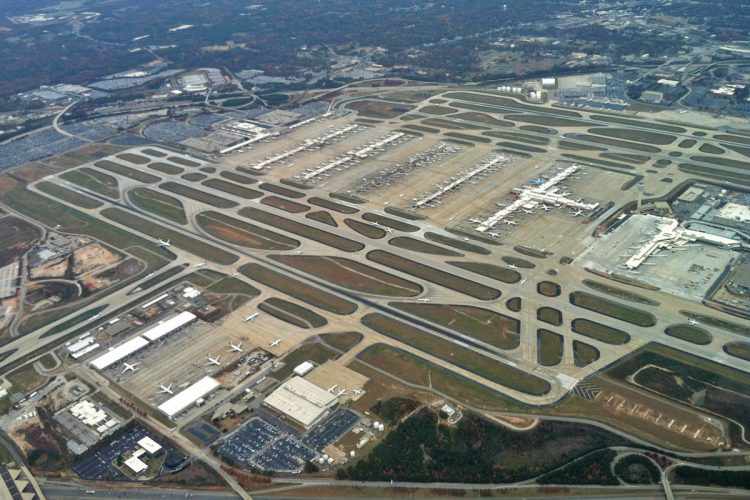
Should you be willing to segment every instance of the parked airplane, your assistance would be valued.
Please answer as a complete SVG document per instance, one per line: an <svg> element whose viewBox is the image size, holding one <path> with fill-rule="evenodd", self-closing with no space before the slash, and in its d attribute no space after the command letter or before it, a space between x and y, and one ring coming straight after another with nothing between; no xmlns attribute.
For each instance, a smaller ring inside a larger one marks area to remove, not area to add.
<svg viewBox="0 0 750 500"><path fill-rule="evenodd" d="M577 217L583 214L583 211L581 210L575 210L577 211L572 211L571 214L572 215L575 217Z"/></svg>
<svg viewBox="0 0 750 500"><path fill-rule="evenodd" d="M271 346L269 347L274 347L279 344L281 343L281 339L277 339L275 340L269 344Z"/></svg>
<svg viewBox="0 0 750 500"><path fill-rule="evenodd" d="M552 208L546 205L542 205L541 208L546 212L551 211L552 209Z"/></svg>
<svg viewBox="0 0 750 500"><path fill-rule="evenodd" d="M522 209L523 212L527 214L534 214L534 211L532 210L526 209Z"/></svg>
<svg viewBox="0 0 750 500"><path fill-rule="evenodd" d="M138 365L138 363L128 364L130 363L124 362L123 365L124 367L121 373L122 374L123 374L129 371L134 372L135 372Z"/></svg>
<svg viewBox="0 0 750 500"><path fill-rule="evenodd" d="M165 240L159 239L159 246L163 248L167 248L171 246L171 241L167 239L168 240Z"/></svg>
<svg viewBox="0 0 750 500"><path fill-rule="evenodd" d="M246 317L245 317L244 321L246 322L253 321L258 317L259 313L257 312L256 312L252 314Z"/></svg>
<svg viewBox="0 0 750 500"><path fill-rule="evenodd" d="M518 269L518 266L517 266L513 264L507 264L507 267L511 269Z"/></svg>
<svg viewBox="0 0 750 500"><path fill-rule="evenodd" d="M241 343L235 345L230 342L230 348L231 352L243 352L242 345Z"/></svg>
<svg viewBox="0 0 750 500"><path fill-rule="evenodd" d="M688 320L688 324L692 326L696 326L700 323L696 320L691 318L689 319Z"/></svg>
<svg viewBox="0 0 750 500"><path fill-rule="evenodd" d="M214 358L209 355L210 356L207 356L208 365L212 365L219 366L221 365L220 358L218 355L216 358Z"/></svg>
<svg viewBox="0 0 750 500"><path fill-rule="evenodd" d="M173 384L166 385L160 384L159 387L159 393L162 394L168 394L173 395L174 393L172 389L173 385Z"/></svg>
<svg viewBox="0 0 750 500"><path fill-rule="evenodd" d="M507 225L517 225L517 222L510 220L504 220L503 222Z"/></svg>

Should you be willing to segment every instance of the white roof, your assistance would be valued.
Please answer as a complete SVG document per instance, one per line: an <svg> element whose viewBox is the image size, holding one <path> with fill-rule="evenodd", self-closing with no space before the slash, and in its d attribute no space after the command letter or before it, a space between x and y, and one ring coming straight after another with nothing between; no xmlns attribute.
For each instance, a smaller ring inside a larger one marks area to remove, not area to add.
<svg viewBox="0 0 750 500"><path fill-rule="evenodd" d="M141 305L141 309L146 309L155 304L168 297L169 296L168 292L163 294Z"/></svg>
<svg viewBox="0 0 750 500"><path fill-rule="evenodd" d="M310 372L314 367L314 364L310 361L305 361L294 368L294 373L299 376L303 376Z"/></svg>
<svg viewBox="0 0 750 500"><path fill-rule="evenodd" d="M135 473L138 474L144 471L149 467L145 463L136 456L133 456L125 461L124 464Z"/></svg>
<svg viewBox="0 0 750 500"><path fill-rule="evenodd" d="M265 404L271 408L292 418L306 427L312 426L329 408L335 404L337 397L318 386L302 378L297 376L284 383L265 399Z"/></svg>
<svg viewBox="0 0 750 500"><path fill-rule="evenodd" d="M154 341L171 333L196 319L196 316L192 313L188 311L184 311L173 317L154 326L141 335L150 341Z"/></svg>
<svg viewBox="0 0 750 500"><path fill-rule="evenodd" d="M209 376L205 376L190 386L169 399L157 408L171 418L176 415L201 398L207 395L219 387L220 383L215 379Z"/></svg>
<svg viewBox="0 0 750 500"><path fill-rule="evenodd" d="M110 366L132 354L145 347L149 344L148 340L139 336L125 342L104 354L94 359L89 363L98 370L102 370Z"/></svg>
<svg viewBox="0 0 750 500"><path fill-rule="evenodd" d="M138 445L144 449L147 453L153 454L159 451L162 447L151 438L147 436L138 441Z"/></svg>

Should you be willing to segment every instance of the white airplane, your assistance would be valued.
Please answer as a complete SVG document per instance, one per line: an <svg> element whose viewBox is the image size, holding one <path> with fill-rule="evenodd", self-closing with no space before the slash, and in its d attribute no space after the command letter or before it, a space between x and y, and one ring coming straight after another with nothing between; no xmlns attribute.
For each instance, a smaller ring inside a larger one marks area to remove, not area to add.
<svg viewBox="0 0 750 500"><path fill-rule="evenodd" d="M523 209L522 210L523 212L527 214L533 214L534 212L533 210Z"/></svg>
<svg viewBox="0 0 750 500"><path fill-rule="evenodd" d="M513 264L507 264L507 267L511 269L518 269L518 266L517 266Z"/></svg>
<svg viewBox="0 0 750 500"><path fill-rule="evenodd" d="M258 317L259 313L257 312L256 312L252 314L246 317L245 317L244 321L246 322L253 321Z"/></svg>
<svg viewBox="0 0 750 500"><path fill-rule="evenodd" d="M242 345L241 343L235 345L230 342L230 351L233 352L243 352Z"/></svg>
<svg viewBox="0 0 750 500"><path fill-rule="evenodd" d="M483 220L481 219L476 218L472 218L468 221L472 223L479 224L483 222Z"/></svg>
<svg viewBox="0 0 750 500"><path fill-rule="evenodd" d="M571 214L572 215L575 217L577 217L583 214L583 211L581 210L575 210L577 211L572 211Z"/></svg>
<svg viewBox="0 0 750 500"><path fill-rule="evenodd" d="M209 355L208 357L207 355L207 364L210 365L220 366L221 365L220 358L218 355L216 358L214 358Z"/></svg>
<svg viewBox="0 0 750 500"><path fill-rule="evenodd" d="M504 220L503 222L507 225L513 225L513 226L517 225L517 222L510 220Z"/></svg>
<svg viewBox="0 0 750 500"><path fill-rule="evenodd" d="M163 248L167 248L171 246L171 241L167 239L168 240L165 240L159 239L159 246Z"/></svg>
<svg viewBox="0 0 750 500"><path fill-rule="evenodd" d="M552 208L546 205L542 205L541 209L542 208L545 212L551 211L552 209Z"/></svg>
<svg viewBox="0 0 750 500"><path fill-rule="evenodd" d="M691 318L689 319L688 320L688 324L692 326L696 326L700 323L696 320Z"/></svg>
<svg viewBox="0 0 750 500"><path fill-rule="evenodd" d="M159 387L159 393L162 394L168 394L173 395L174 393L172 389L173 385L173 384L166 385L160 384Z"/></svg>
<svg viewBox="0 0 750 500"><path fill-rule="evenodd" d="M124 367L121 373L122 374L123 374L129 371L134 372L135 372L138 365L138 363L128 364L130 363L124 362L123 365Z"/></svg>
<svg viewBox="0 0 750 500"><path fill-rule="evenodd" d="M277 339L275 340L269 344L271 346L269 347L274 347L279 344L281 343L281 339Z"/></svg>

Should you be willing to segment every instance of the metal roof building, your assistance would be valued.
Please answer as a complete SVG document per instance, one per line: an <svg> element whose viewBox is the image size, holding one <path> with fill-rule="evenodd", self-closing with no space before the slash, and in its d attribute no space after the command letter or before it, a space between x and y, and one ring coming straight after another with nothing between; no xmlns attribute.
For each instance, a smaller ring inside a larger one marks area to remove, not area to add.
<svg viewBox="0 0 750 500"><path fill-rule="evenodd" d="M149 455L154 455L160 451L163 448L151 438L149 436L145 436L145 437L138 441L138 445L146 451Z"/></svg>
<svg viewBox="0 0 750 500"><path fill-rule="evenodd" d="M134 474L139 474L144 471L148 468L147 464L146 464L136 456L133 456L125 461L124 463Z"/></svg>
<svg viewBox="0 0 750 500"><path fill-rule="evenodd" d="M217 380L209 376L205 376L193 384L161 404L158 409L169 417L172 418L200 399L206 396L218 388L220 384Z"/></svg>
<svg viewBox="0 0 750 500"><path fill-rule="evenodd" d="M102 370L108 367L142 349L148 345L149 341L144 338L139 336L123 343L104 354L94 359L90 363L96 370Z"/></svg>
<svg viewBox="0 0 750 500"><path fill-rule="evenodd" d="M295 376L275 390L265 399L264 404L270 408L285 415L305 428L309 428L327 414L329 409L337 403L337 396L300 377Z"/></svg>
<svg viewBox="0 0 750 500"><path fill-rule="evenodd" d="M188 311L184 311L173 317L156 325L145 332L141 335L150 341L155 341L192 322L197 318L194 314Z"/></svg>

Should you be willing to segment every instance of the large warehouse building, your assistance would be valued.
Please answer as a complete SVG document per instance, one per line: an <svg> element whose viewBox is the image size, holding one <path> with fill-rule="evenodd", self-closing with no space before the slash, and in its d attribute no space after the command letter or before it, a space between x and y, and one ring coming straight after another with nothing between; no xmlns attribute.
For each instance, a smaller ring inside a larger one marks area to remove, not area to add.
<svg viewBox="0 0 750 500"><path fill-rule="evenodd" d="M96 370L102 370L131 355L149 345L149 341L140 336L138 336L123 343L104 354L94 359L90 363Z"/></svg>
<svg viewBox="0 0 750 500"><path fill-rule="evenodd" d="M264 404L271 409L286 416L293 421L305 428L309 428L322 419L337 402L337 397L318 386L298 376L295 376L275 390L265 399Z"/></svg>
<svg viewBox="0 0 750 500"><path fill-rule="evenodd" d="M202 398L204 398L222 385L215 379L209 376L205 376L193 384L161 404L158 409L170 418L174 417Z"/></svg>
<svg viewBox="0 0 750 500"><path fill-rule="evenodd" d="M98 370L103 370L149 345L149 344L168 335L193 322L197 317L191 312L185 311L167 320L161 322L150 328L137 337L131 339L91 361L91 366Z"/></svg>

